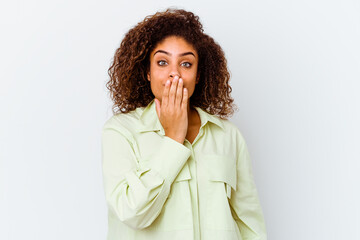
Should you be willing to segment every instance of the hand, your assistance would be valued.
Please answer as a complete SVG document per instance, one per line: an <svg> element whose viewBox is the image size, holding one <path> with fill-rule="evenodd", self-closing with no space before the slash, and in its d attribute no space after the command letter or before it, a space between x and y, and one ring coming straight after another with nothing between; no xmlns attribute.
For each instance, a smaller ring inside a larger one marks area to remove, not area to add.
<svg viewBox="0 0 360 240"><path fill-rule="evenodd" d="M163 127L165 132L165 136L167 136L182 144L183 144L187 133L188 125L188 114L187 110L188 106L188 92L186 88L183 88L183 80L176 75L172 82L168 80L163 91L161 106L159 100L155 98L156 109L160 122Z"/></svg>

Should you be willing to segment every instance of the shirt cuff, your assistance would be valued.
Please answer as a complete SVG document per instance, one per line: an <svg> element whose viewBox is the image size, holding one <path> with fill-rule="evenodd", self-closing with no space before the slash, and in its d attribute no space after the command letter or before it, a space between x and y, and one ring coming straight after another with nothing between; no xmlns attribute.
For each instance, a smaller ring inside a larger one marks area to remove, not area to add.
<svg viewBox="0 0 360 240"><path fill-rule="evenodd" d="M146 166L154 170L170 185L172 184L176 177L179 173L190 156L192 151L182 144L176 141L169 137L164 136L161 144L157 151L157 154L145 161Z"/></svg>

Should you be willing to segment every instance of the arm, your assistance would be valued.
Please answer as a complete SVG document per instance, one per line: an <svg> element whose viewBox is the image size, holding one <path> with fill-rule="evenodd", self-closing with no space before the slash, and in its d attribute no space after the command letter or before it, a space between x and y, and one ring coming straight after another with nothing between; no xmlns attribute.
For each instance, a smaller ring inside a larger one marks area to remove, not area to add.
<svg viewBox="0 0 360 240"><path fill-rule="evenodd" d="M113 127L103 127L102 138L102 163L103 177L106 201L109 208L118 218L129 226L135 229L141 229L150 226L160 213L170 191L170 186L192 152L183 145L168 137L164 136L160 146L156 146L158 149L157 155L152 159L150 159L146 167L137 162L131 142L122 134L123 128L111 126Z"/></svg>
<svg viewBox="0 0 360 240"><path fill-rule="evenodd" d="M238 133L237 140L237 177L237 184L236 191L232 193L232 196L230 202L232 209L233 216L236 221L237 225L244 240L265 240L267 239L264 219L255 184L253 179L251 163L249 154L246 143L239 131Z"/></svg>

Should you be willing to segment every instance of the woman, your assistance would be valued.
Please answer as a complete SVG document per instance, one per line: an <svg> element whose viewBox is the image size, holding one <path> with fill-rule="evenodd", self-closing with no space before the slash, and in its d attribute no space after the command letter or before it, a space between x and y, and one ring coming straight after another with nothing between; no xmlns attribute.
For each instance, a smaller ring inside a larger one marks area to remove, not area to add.
<svg viewBox="0 0 360 240"><path fill-rule="evenodd" d="M230 77L222 48L209 36L203 33L203 29L198 17L192 13L184 10L169 9L147 17L128 32L116 52L109 71L110 79L107 85L114 103L114 115L103 126L102 144L103 172L105 195L108 208L108 240L131 239L180 239L184 240L197 239L209 240L244 239L266 239L265 225L252 174L248 150L243 137L236 126L225 118L234 112L233 100L230 96L231 88L228 83Z"/></svg>

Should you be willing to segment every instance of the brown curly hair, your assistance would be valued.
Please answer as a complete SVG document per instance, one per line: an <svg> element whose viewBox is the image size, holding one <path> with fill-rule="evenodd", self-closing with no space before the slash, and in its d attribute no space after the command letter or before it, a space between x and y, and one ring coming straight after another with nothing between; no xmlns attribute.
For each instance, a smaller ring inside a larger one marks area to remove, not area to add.
<svg viewBox="0 0 360 240"><path fill-rule="evenodd" d="M214 39L203 32L203 27L199 20L199 17L188 11L181 9L169 8L163 12L157 12L153 15L148 16L134 27L128 31L115 53L112 63L108 70L110 79L105 85L110 92L110 96L114 103L112 110L114 114L130 112L138 107L146 107L154 98L147 76L150 66L150 53L161 41L170 36L178 36L183 38L188 42L193 45L199 56L198 68L197 70L200 75L199 82L196 86L193 94L190 99L191 106L196 106L211 114L216 115L223 119L232 115L237 108L230 95L232 89L229 83L230 77L224 52Z"/></svg>

